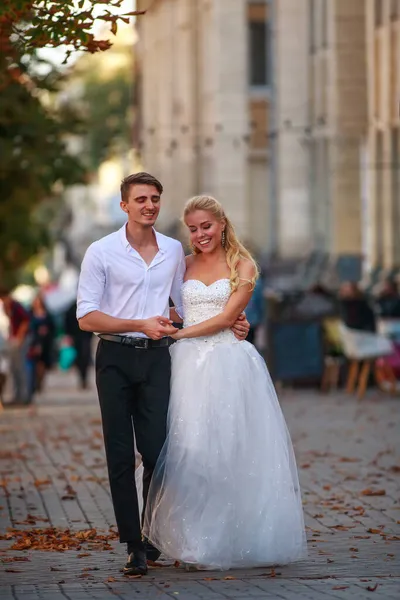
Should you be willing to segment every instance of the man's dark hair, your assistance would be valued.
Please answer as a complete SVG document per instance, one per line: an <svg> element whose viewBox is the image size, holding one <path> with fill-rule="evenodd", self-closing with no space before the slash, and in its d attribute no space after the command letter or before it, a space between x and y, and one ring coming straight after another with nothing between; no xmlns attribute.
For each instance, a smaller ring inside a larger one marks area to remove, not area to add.
<svg viewBox="0 0 400 600"><path fill-rule="evenodd" d="M163 187L160 181L153 176L145 172L140 172L138 173L129 175L122 180L120 188L122 201L127 201L128 199L129 190L132 185L150 185L155 187L161 196L163 191Z"/></svg>

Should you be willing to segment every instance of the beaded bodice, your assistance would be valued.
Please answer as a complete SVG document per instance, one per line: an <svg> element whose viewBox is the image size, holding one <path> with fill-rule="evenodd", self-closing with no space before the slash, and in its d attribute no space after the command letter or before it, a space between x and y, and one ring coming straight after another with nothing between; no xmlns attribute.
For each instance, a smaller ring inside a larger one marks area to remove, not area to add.
<svg viewBox="0 0 400 600"><path fill-rule="evenodd" d="M192 326L216 316L222 312L231 294L230 282L229 279L219 279L208 286L199 280L193 279L189 279L182 285L182 294L184 317L184 327ZM237 341L231 330L225 330L210 336L194 339L198 340L212 342L227 342L231 343Z"/></svg>

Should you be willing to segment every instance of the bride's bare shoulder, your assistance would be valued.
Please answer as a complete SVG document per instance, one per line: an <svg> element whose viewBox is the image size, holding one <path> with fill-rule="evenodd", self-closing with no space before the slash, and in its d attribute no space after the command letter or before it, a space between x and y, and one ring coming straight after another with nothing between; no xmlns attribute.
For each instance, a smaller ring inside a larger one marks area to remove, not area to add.
<svg viewBox="0 0 400 600"><path fill-rule="evenodd" d="M253 278L256 274L256 267L253 261L250 260L246 258L241 258L238 264L238 271L240 279L244 279Z"/></svg>
<svg viewBox="0 0 400 600"><path fill-rule="evenodd" d="M192 254L185 256L186 262L186 268L187 268L193 264L193 262L194 258L195 258L193 254Z"/></svg>

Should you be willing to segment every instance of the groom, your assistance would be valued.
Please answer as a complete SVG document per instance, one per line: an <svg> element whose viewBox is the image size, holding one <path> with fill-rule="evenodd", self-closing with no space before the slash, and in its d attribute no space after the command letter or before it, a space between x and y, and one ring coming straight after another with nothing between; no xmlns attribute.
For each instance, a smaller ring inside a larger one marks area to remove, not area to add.
<svg viewBox="0 0 400 600"><path fill-rule="evenodd" d="M123 572L129 575L143 575L147 573L147 558L154 561L160 556L159 551L142 538L137 493L134 474L135 454L134 440L143 462L143 499L145 507L152 474L166 436L166 423L170 389L170 335L177 331L170 318L169 299L173 301L177 314L181 312L181 289L186 267L184 252L180 242L159 233L153 228L159 213L163 186L156 178L145 172L127 176L121 183L121 208L127 215L127 223L119 230L95 242L88 248L82 264L78 290L77 313L80 328L85 331L98 332L99 342L96 357L96 377L112 500L121 542L127 542L128 559ZM232 329L240 340L246 337L249 326L243 315Z"/></svg>

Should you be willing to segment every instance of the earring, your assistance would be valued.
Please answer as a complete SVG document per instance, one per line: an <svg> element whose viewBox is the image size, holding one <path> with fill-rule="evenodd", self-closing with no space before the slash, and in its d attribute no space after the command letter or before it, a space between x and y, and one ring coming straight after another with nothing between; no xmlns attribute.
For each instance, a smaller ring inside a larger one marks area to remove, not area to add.
<svg viewBox="0 0 400 600"><path fill-rule="evenodd" d="M221 242L223 247L225 247L226 238L225 234L225 230L222 231Z"/></svg>

